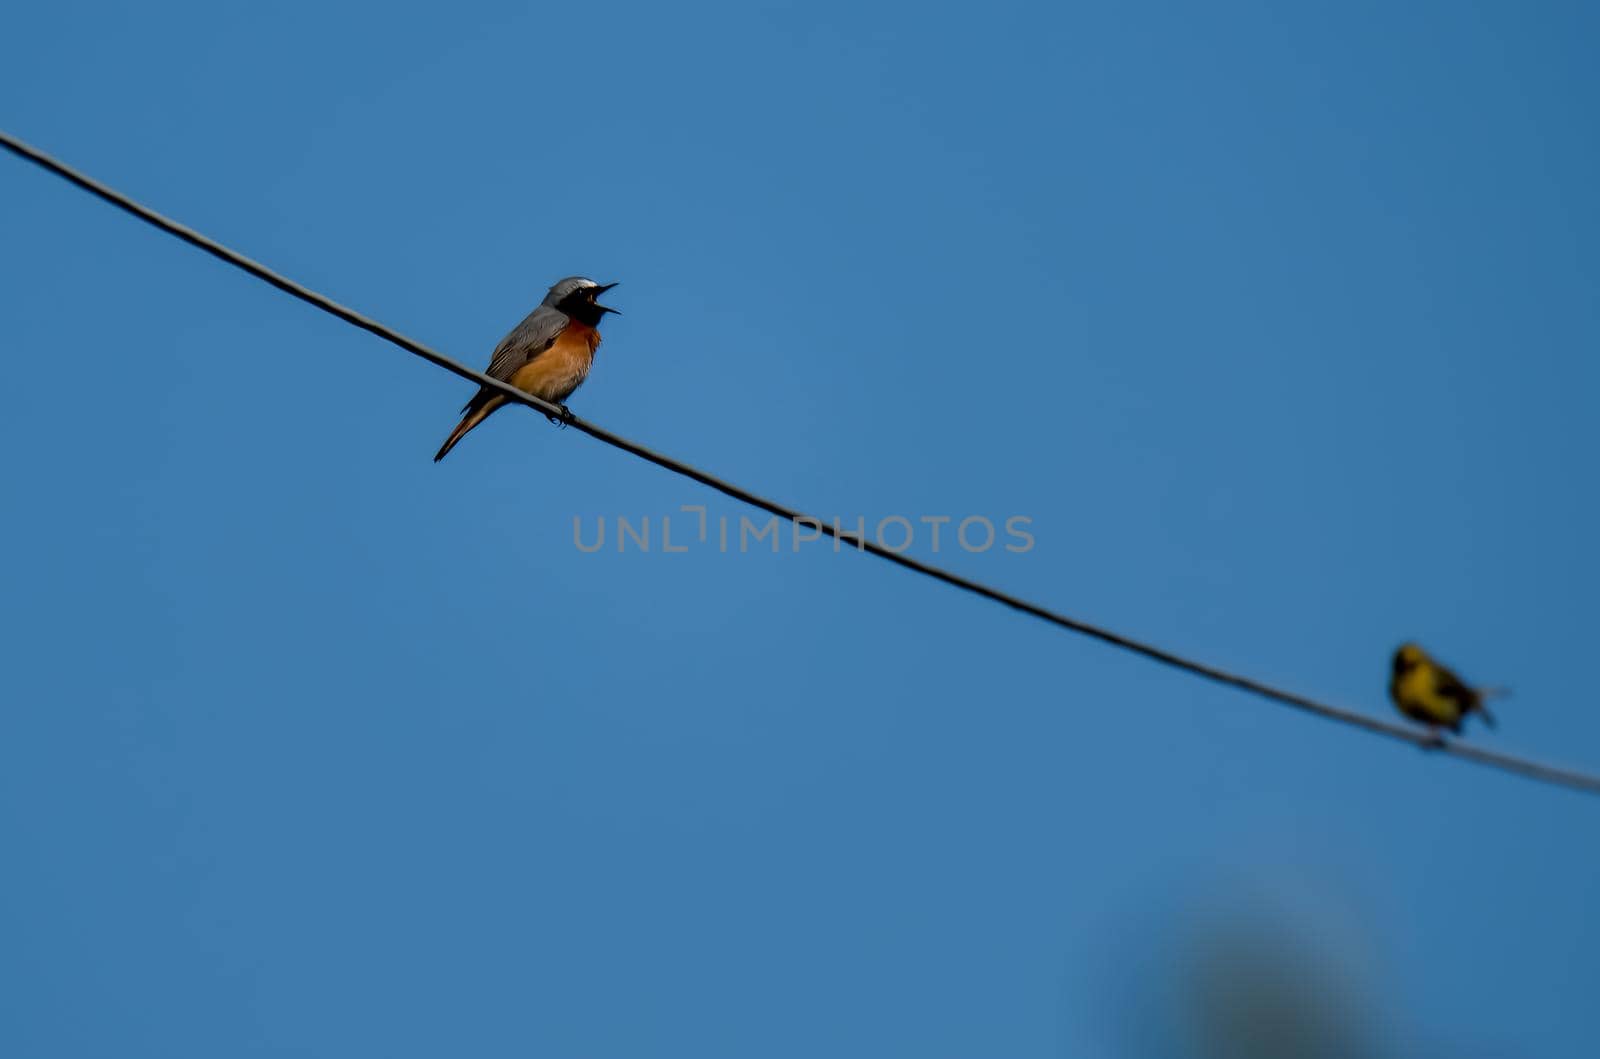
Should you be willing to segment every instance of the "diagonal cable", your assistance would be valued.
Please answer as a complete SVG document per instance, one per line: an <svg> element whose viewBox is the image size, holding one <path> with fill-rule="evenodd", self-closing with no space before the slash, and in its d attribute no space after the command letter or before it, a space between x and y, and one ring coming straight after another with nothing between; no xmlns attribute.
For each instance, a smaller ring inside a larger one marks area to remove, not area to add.
<svg viewBox="0 0 1600 1059"><path fill-rule="evenodd" d="M1600 777L1481 748L1326 703L1205 663L1060 613L985 584L888 549L739 486L570 414L565 421L573 428L601 442L697 482L728 497L793 522L798 522L896 565L1050 623L1181 671L1331 720L1386 737L1549 784L1600 795ZM549 416L561 416L563 409L462 364L296 282L101 183L1 130L0 146L147 223L311 305L375 335L454 374Z"/></svg>

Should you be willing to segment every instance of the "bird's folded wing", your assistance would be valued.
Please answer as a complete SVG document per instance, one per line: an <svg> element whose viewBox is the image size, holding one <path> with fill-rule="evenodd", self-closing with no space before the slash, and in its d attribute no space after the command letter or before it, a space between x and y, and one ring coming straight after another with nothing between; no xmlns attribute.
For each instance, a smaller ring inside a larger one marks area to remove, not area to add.
<svg viewBox="0 0 1600 1059"><path fill-rule="evenodd" d="M492 377L509 382L516 372L539 355L549 349L569 321L565 314L541 305L504 337L494 351L486 373Z"/></svg>

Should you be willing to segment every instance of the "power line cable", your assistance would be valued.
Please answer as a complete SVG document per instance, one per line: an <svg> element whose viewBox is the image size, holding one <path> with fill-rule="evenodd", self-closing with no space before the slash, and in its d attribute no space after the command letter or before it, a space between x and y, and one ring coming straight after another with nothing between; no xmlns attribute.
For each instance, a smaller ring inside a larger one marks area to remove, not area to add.
<svg viewBox="0 0 1600 1059"><path fill-rule="evenodd" d="M792 522L799 522L891 563L1055 625L1205 679L1328 719L1417 746L1543 782L1600 795L1600 777L1485 749L1325 703L1176 653L1068 616L974 580L896 552L765 497L570 414L564 418L569 426L599 441L699 483L730 498ZM454 374L549 416L562 417L563 409L466 366L300 284L97 181L1 130L0 146L151 225L299 299L379 337Z"/></svg>

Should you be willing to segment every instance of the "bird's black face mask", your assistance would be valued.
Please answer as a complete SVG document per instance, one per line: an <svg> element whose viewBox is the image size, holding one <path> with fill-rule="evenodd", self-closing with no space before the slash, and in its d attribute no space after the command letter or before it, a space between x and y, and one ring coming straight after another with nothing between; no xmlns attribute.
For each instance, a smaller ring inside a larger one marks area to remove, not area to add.
<svg viewBox="0 0 1600 1059"><path fill-rule="evenodd" d="M599 296L617 285L616 283L579 288L563 299L558 306L561 311L573 319L586 326L595 328L606 313L620 313L615 309L598 303Z"/></svg>

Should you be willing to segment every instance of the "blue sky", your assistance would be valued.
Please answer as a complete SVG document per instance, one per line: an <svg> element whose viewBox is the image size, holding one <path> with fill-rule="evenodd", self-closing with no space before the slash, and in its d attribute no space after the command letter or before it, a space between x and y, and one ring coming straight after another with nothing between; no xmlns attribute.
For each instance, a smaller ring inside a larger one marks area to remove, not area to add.
<svg viewBox="0 0 1600 1059"><path fill-rule="evenodd" d="M0 1054L24 1056L1133 1056L1178 1003L1194 937L1218 919L1260 921L1320 973L1333 967L1386 1055L1591 1056L1600 965L1595 801L1407 750L1157 668L856 555L578 552L572 519L742 513L699 488L516 410L498 414L437 467L428 460L471 387L1 158L0 325L6 356L0 772ZM20 6L0 19L3 127L291 275L475 365L560 275L622 281L579 414L826 517L1030 517L1030 552L940 550L938 561L1092 621L1383 716L1387 653L1414 636L1476 680L1515 687L1485 745L1600 769L1593 663L1600 319L1600 77L1591 58L1600 18L1589 4L636 5Z"/></svg>

